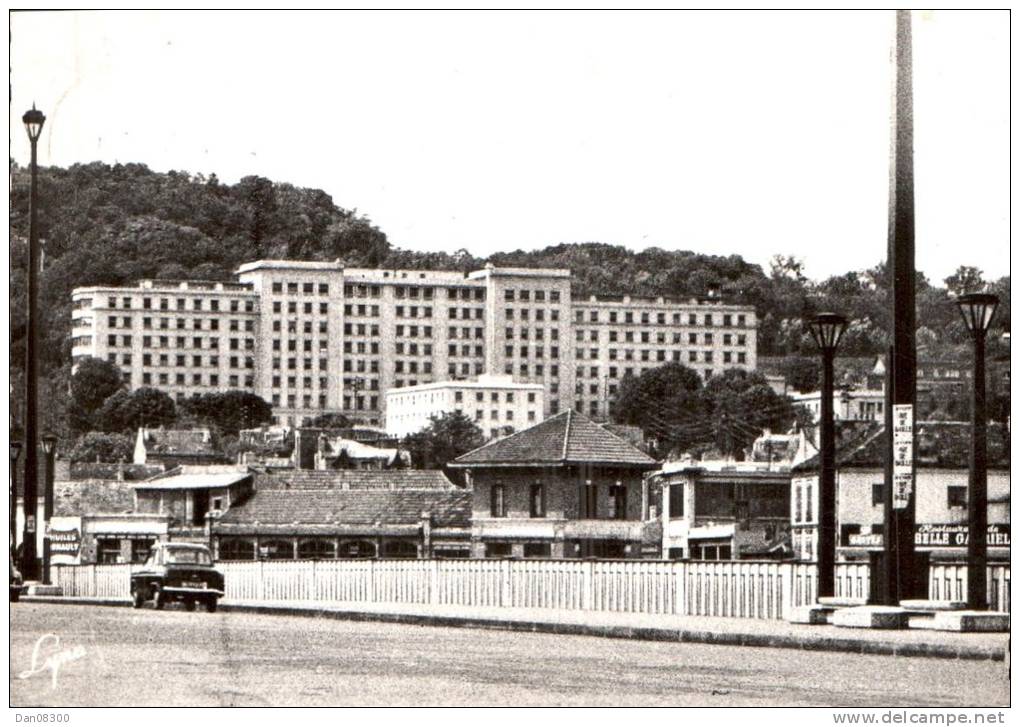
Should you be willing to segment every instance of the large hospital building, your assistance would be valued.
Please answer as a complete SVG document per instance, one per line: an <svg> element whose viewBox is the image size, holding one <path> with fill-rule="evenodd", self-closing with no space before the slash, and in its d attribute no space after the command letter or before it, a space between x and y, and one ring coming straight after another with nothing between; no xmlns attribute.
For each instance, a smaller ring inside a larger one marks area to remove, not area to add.
<svg viewBox="0 0 1020 727"><path fill-rule="evenodd" d="M73 292L72 358L98 357L118 365L132 388L155 387L177 398L230 388L251 391L272 403L278 423L295 425L324 412L341 412L364 423L382 424L388 390L440 381L510 375L515 382L543 385L545 416L570 408L604 419L621 379L676 360L708 377L729 368L756 368L756 319L753 307L725 304L717 299L683 300L621 296L571 298L570 270L487 267L475 272L346 269L338 263L261 260L240 266L236 282L142 280L134 287L81 287Z"/></svg>

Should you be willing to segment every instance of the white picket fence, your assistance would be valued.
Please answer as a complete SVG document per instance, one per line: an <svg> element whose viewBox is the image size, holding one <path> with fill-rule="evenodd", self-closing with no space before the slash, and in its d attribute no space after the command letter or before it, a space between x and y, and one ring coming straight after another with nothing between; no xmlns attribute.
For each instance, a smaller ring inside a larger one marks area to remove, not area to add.
<svg viewBox="0 0 1020 727"><path fill-rule="evenodd" d="M931 599L963 601L967 601L967 567L962 564L935 564L930 567L929 594ZM989 608L998 611L1009 612L1011 604L1010 593L1010 566L1004 564L988 565L987 574L987 593Z"/></svg>
<svg viewBox="0 0 1020 727"><path fill-rule="evenodd" d="M765 561L673 561L381 560L295 560L291 561L227 562L216 564L225 574L227 599L238 601L428 604L489 607L537 608L771 619L782 619L792 606L814 602L817 579L816 565ZM56 582L67 596L100 597L128 597L131 565L54 566ZM837 566L837 594L867 596L867 564Z"/></svg>

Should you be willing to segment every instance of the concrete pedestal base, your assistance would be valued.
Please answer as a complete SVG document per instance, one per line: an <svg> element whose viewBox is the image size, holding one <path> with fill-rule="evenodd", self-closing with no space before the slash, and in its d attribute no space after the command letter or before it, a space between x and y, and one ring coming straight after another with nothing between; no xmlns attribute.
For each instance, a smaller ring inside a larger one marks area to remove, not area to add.
<svg viewBox="0 0 1020 727"><path fill-rule="evenodd" d="M951 611L966 610L966 603L961 601L930 600L924 599L917 599L915 600L905 600L900 602L901 607L908 610L926 612Z"/></svg>
<svg viewBox="0 0 1020 727"><path fill-rule="evenodd" d="M62 596L63 594L61 586L32 583L26 585L25 595L34 596Z"/></svg>
<svg viewBox="0 0 1020 727"><path fill-rule="evenodd" d="M834 612L833 608L816 604L797 606L792 608L786 622L795 624L822 625L829 623L829 616Z"/></svg>
<svg viewBox="0 0 1020 727"><path fill-rule="evenodd" d="M835 609L836 608L846 608L859 607L867 605L867 598L847 597L835 596L833 597L819 597L817 600L820 605Z"/></svg>
<svg viewBox="0 0 1020 727"><path fill-rule="evenodd" d="M840 609L833 613L829 622L836 626L851 628L891 629L904 629L908 627L909 612L899 607L881 606L859 606Z"/></svg>
<svg viewBox="0 0 1020 727"><path fill-rule="evenodd" d="M1004 633L1009 632L1010 622L1010 614L1001 612L957 610L936 613L933 619L931 628L934 630L964 632L987 632Z"/></svg>

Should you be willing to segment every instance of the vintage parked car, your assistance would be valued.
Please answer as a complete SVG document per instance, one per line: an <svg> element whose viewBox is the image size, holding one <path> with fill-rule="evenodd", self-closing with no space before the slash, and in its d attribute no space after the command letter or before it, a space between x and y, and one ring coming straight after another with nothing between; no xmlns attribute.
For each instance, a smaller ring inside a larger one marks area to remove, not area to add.
<svg viewBox="0 0 1020 727"><path fill-rule="evenodd" d="M159 543L152 548L149 558L141 568L131 574L131 592L134 608L141 608L145 601L153 601L156 609L162 609L167 603L175 601L183 602L188 611L193 610L198 602L204 603L207 611L212 612L216 610L218 599L224 595L224 575L214 567L208 546L182 543Z"/></svg>

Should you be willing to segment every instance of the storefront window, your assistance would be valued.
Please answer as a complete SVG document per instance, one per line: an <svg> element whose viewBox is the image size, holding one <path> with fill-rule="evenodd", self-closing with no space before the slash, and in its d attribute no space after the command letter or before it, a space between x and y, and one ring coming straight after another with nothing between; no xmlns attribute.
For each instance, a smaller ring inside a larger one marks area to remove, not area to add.
<svg viewBox="0 0 1020 727"><path fill-rule="evenodd" d="M335 545L332 541L323 539L301 541L299 545L298 554L299 559L331 559L335 557L336 552Z"/></svg>
<svg viewBox="0 0 1020 727"><path fill-rule="evenodd" d="M249 540L235 539L220 541L219 554L219 559L225 561L234 561L255 560L255 543Z"/></svg>
<svg viewBox="0 0 1020 727"><path fill-rule="evenodd" d="M288 541L277 540L275 541L266 541L260 544L260 549L262 557L270 560L283 559L294 559L294 548L292 543Z"/></svg>
<svg viewBox="0 0 1020 727"><path fill-rule="evenodd" d="M342 559L373 558L376 554L376 548L375 544L369 541L353 541L349 542L341 543L337 557Z"/></svg>
<svg viewBox="0 0 1020 727"><path fill-rule="evenodd" d="M97 538L97 563L102 564L115 564L121 562L121 544L119 538Z"/></svg>
<svg viewBox="0 0 1020 727"><path fill-rule="evenodd" d="M155 543L155 540L150 538L137 538L132 540L131 558L131 562L137 564L145 563L148 558L151 549Z"/></svg>
<svg viewBox="0 0 1020 727"><path fill-rule="evenodd" d="M418 557L418 551L416 543L405 541L388 541L384 544L383 553L383 557L388 558L402 558L409 559Z"/></svg>

